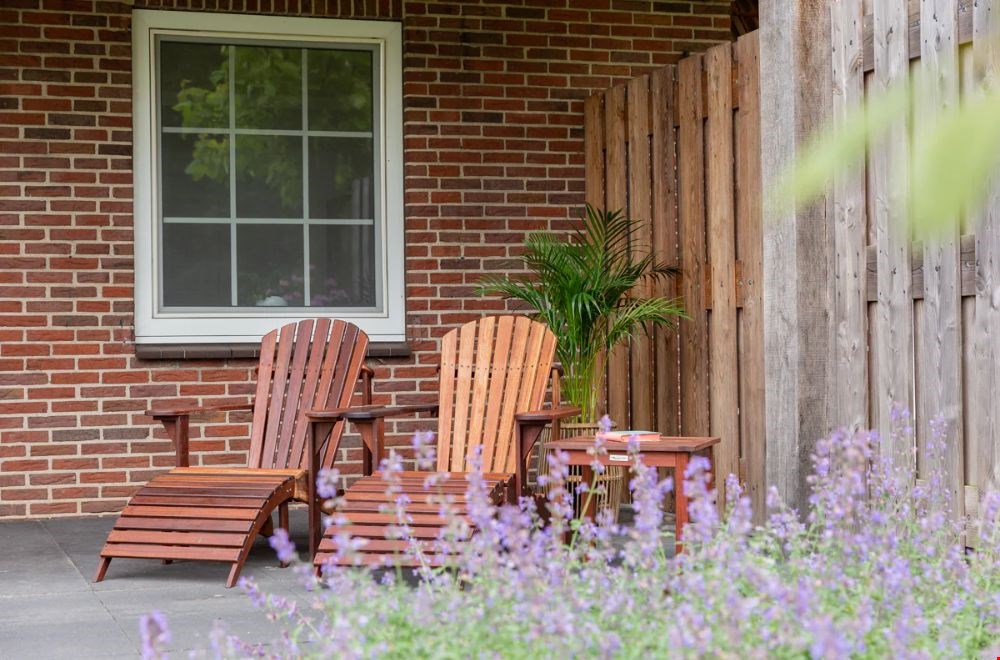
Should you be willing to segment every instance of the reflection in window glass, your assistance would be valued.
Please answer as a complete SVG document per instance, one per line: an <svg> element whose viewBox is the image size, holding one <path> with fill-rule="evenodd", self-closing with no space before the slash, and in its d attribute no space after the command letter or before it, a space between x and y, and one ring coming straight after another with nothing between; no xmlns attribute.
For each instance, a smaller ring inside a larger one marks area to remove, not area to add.
<svg viewBox="0 0 1000 660"><path fill-rule="evenodd" d="M231 305L230 228L228 224L171 223L163 225L163 293L165 305L182 307L227 306Z"/></svg>
<svg viewBox="0 0 1000 660"><path fill-rule="evenodd" d="M300 226L247 224L237 227L237 288L238 304L242 306L303 306L304 292L302 233Z"/></svg>
<svg viewBox="0 0 1000 660"><path fill-rule="evenodd" d="M302 139L297 136L275 135L236 135L236 212L238 217L253 218L301 218L303 199L302 174Z"/></svg>
<svg viewBox="0 0 1000 660"><path fill-rule="evenodd" d="M189 134L167 133L161 136L161 166L163 213L166 217L230 217L229 181L229 137L224 134Z"/></svg>
<svg viewBox="0 0 1000 660"><path fill-rule="evenodd" d="M287 129L294 130L302 128L302 83L301 78L302 50L297 48L276 48L249 46L235 47L234 69L235 124L237 128L268 129Z"/></svg>
<svg viewBox="0 0 1000 660"><path fill-rule="evenodd" d="M374 217L374 201L372 140L368 138L340 138L314 137L309 142L309 167L310 217L333 219L369 219Z"/></svg>
<svg viewBox="0 0 1000 660"><path fill-rule="evenodd" d="M308 50L308 87L309 100L308 113L309 129L316 131L372 131L373 122L373 98L372 55L371 51L345 50Z"/></svg>
<svg viewBox="0 0 1000 660"><path fill-rule="evenodd" d="M223 128L229 125L229 94L228 85L229 63L228 46L209 43L181 43L165 41L160 44L160 119L163 126L198 128Z"/></svg>
<svg viewBox="0 0 1000 660"><path fill-rule="evenodd" d="M376 303L375 289L376 257L373 226L315 225L310 227L310 305L317 307L373 307Z"/></svg>

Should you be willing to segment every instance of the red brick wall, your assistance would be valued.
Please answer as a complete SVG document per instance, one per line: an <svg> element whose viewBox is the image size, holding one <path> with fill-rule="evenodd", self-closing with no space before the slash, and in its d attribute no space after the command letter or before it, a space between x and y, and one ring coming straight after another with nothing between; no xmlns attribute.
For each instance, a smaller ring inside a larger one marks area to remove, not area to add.
<svg viewBox="0 0 1000 660"><path fill-rule="evenodd" d="M3 0L0 4L0 518L115 511L136 487L173 462L170 444L142 413L155 401L178 397L208 403L251 393L252 360L143 361L136 358L132 338L133 275L130 16L133 3L96 0ZM519 246L527 230L568 228L583 198L583 99L591 93L730 37L729 1L527 0L520 2L273 0L137 0L136 7L402 20L404 25L407 330L414 352L412 359L374 360L382 400L410 401L433 392L436 339L449 327L503 306L474 294L480 272L516 269ZM204 463L240 463L246 448L247 418L235 412L192 427L192 448ZM359 457L356 444L348 443L342 458L348 471Z"/></svg>

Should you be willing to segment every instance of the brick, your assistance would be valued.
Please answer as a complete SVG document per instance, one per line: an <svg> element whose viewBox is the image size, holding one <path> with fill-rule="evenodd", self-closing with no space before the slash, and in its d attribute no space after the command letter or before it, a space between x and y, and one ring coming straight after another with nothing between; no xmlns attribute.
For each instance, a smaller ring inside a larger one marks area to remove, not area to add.
<svg viewBox="0 0 1000 660"><path fill-rule="evenodd" d="M56 473L34 474L29 476L29 483L32 485L57 485L76 484L78 481L78 475L73 472L65 472L63 473Z"/></svg>
<svg viewBox="0 0 1000 660"><path fill-rule="evenodd" d="M85 513L110 513L120 511L125 505L127 501L123 499L121 500L107 500L83 502L81 506L81 511Z"/></svg>
<svg viewBox="0 0 1000 660"><path fill-rule="evenodd" d="M60 514L74 514L78 513L78 505L73 502L51 503L43 503L34 502L29 505L29 516L48 516Z"/></svg>

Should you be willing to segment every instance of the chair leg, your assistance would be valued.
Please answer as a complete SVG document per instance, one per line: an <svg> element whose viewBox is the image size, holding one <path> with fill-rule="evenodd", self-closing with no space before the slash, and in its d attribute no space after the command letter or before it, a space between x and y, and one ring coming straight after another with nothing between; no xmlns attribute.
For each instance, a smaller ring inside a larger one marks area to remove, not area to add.
<svg viewBox="0 0 1000 660"><path fill-rule="evenodd" d="M289 531L289 516L288 503L287 501L279 505L278 510L278 527L285 530L286 532Z"/></svg>
<svg viewBox="0 0 1000 660"><path fill-rule="evenodd" d="M242 556L239 560L233 563L226 584L227 588L232 588L237 582L246 557Z"/></svg>
<svg viewBox="0 0 1000 660"><path fill-rule="evenodd" d="M264 536L269 537L273 535L274 531L274 526L272 518L268 517L261 528L260 533Z"/></svg>
<svg viewBox="0 0 1000 660"><path fill-rule="evenodd" d="M278 506L278 527L288 533L289 531L289 521L288 502L286 501ZM279 565L282 568L289 566L289 562L280 562Z"/></svg>
<svg viewBox="0 0 1000 660"><path fill-rule="evenodd" d="M112 559L108 557L101 557L95 575L93 582L101 582L104 578L109 565Z"/></svg>

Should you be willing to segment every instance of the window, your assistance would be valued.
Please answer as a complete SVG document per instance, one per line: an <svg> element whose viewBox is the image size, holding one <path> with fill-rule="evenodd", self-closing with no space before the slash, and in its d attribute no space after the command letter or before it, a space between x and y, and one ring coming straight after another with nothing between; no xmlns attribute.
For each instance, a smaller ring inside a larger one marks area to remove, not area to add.
<svg viewBox="0 0 1000 660"><path fill-rule="evenodd" d="M134 15L136 291L136 339L141 343L252 341L287 320L319 315L335 316L357 322L375 340L400 340L404 335L400 27L395 23L136 10Z"/></svg>

